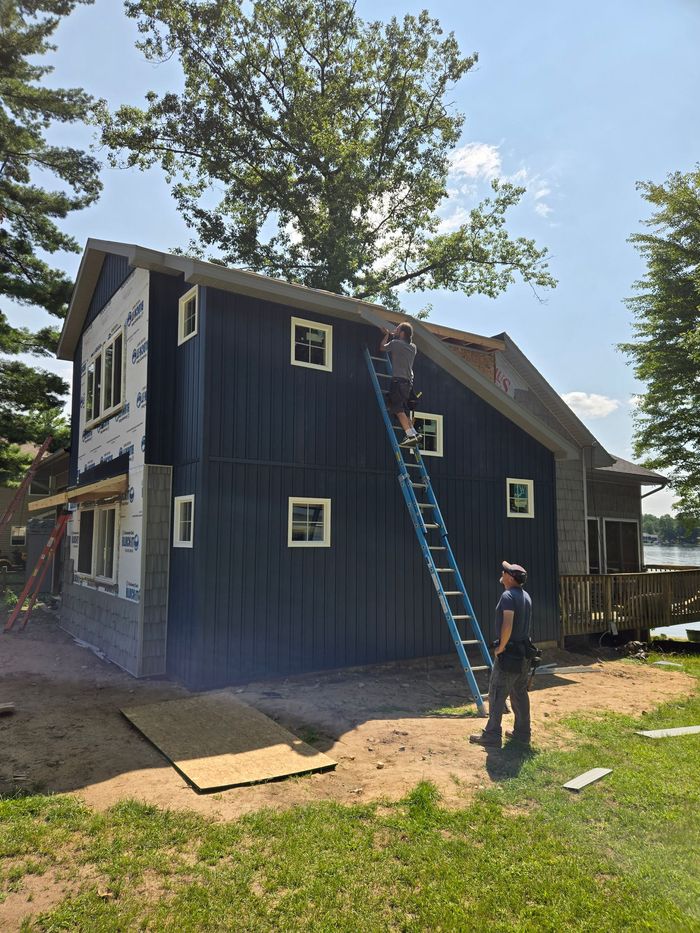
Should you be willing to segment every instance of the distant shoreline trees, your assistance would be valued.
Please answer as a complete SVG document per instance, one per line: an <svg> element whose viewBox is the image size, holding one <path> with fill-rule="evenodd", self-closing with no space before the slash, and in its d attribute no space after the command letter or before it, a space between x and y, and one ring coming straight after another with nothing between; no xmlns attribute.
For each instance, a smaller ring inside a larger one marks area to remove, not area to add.
<svg viewBox="0 0 700 933"><path fill-rule="evenodd" d="M668 514L659 517L649 514L643 514L643 533L658 536L660 544L669 544L693 546L700 545L700 525L690 524L682 519L675 518Z"/></svg>

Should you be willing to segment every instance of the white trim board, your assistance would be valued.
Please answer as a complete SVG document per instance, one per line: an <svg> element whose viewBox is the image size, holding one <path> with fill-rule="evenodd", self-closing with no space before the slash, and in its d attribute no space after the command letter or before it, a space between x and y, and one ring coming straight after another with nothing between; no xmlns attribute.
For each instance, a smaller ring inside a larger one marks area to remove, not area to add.
<svg viewBox="0 0 700 933"><path fill-rule="evenodd" d="M636 731L636 734L654 739L672 737L683 735L700 734L700 725L696 726L682 727L654 730L642 731Z"/></svg>
<svg viewBox="0 0 700 933"><path fill-rule="evenodd" d="M563 785L564 788L577 792L589 785L599 780L603 777L612 772L612 769L606 768L594 768L580 775Z"/></svg>

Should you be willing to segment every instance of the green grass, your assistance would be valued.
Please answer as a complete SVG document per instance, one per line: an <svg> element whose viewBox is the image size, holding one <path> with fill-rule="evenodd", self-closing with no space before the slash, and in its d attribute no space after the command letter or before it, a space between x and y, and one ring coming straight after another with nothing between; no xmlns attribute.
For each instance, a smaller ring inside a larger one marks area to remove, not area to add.
<svg viewBox="0 0 700 933"><path fill-rule="evenodd" d="M225 824L127 801L98 816L70 798L30 797L0 801L0 892L16 891L27 874L53 872L74 878L74 893L24 927L28 930L110 931L139 929L180 931L241 930L377 931L382 930L593 930L700 930L700 780L700 744L697 737L653 741L635 735L633 729L700 724L700 692L690 700L668 704L638 719L616 715L568 719L573 748L519 757L514 751L490 758L488 766L503 780L458 811L442 809L435 787L422 782L400 803L348 807L327 803L277 813L265 811ZM611 767L613 773L577 796L560 788L564 781L595 766ZM700 658L684 656L679 661L700 680Z"/></svg>

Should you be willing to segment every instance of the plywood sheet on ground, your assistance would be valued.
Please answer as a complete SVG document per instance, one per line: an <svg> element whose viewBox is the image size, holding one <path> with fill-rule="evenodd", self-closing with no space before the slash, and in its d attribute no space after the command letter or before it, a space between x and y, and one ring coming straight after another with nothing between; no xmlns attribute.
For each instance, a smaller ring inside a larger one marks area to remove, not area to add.
<svg viewBox="0 0 700 933"><path fill-rule="evenodd" d="M151 742L157 747L192 786L199 792L213 792L231 787L335 768L336 763L329 757L308 745L257 710L238 700L227 691L218 691L187 698L122 709L124 716Z"/></svg>

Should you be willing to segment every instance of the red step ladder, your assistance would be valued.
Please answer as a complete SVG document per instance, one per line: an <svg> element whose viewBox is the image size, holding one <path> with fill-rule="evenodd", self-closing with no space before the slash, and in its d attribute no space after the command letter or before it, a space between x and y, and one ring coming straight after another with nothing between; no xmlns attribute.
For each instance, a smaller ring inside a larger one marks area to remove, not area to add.
<svg viewBox="0 0 700 933"><path fill-rule="evenodd" d="M0 535L10 521L18 506L22 500L37 471L41 460L48 449L53 438L50 434L43 443L36 455L29 469L4 513L0 519Z"/></svg>
<svg viewBox="0 0 700 933"><path fill-rule="evenodd" d="M67 524L70 518L70 513L63 513L58 519L54 528L41 553L36 565L23 590L13 611L7 621L3 631L8 632L13 626L21 612L26 599L31 594L30 600L25 617L21 625L22 629L26 626L37 598L40 592L43 581L51 559L57 554L58 547L66 529Z"/></svg>

